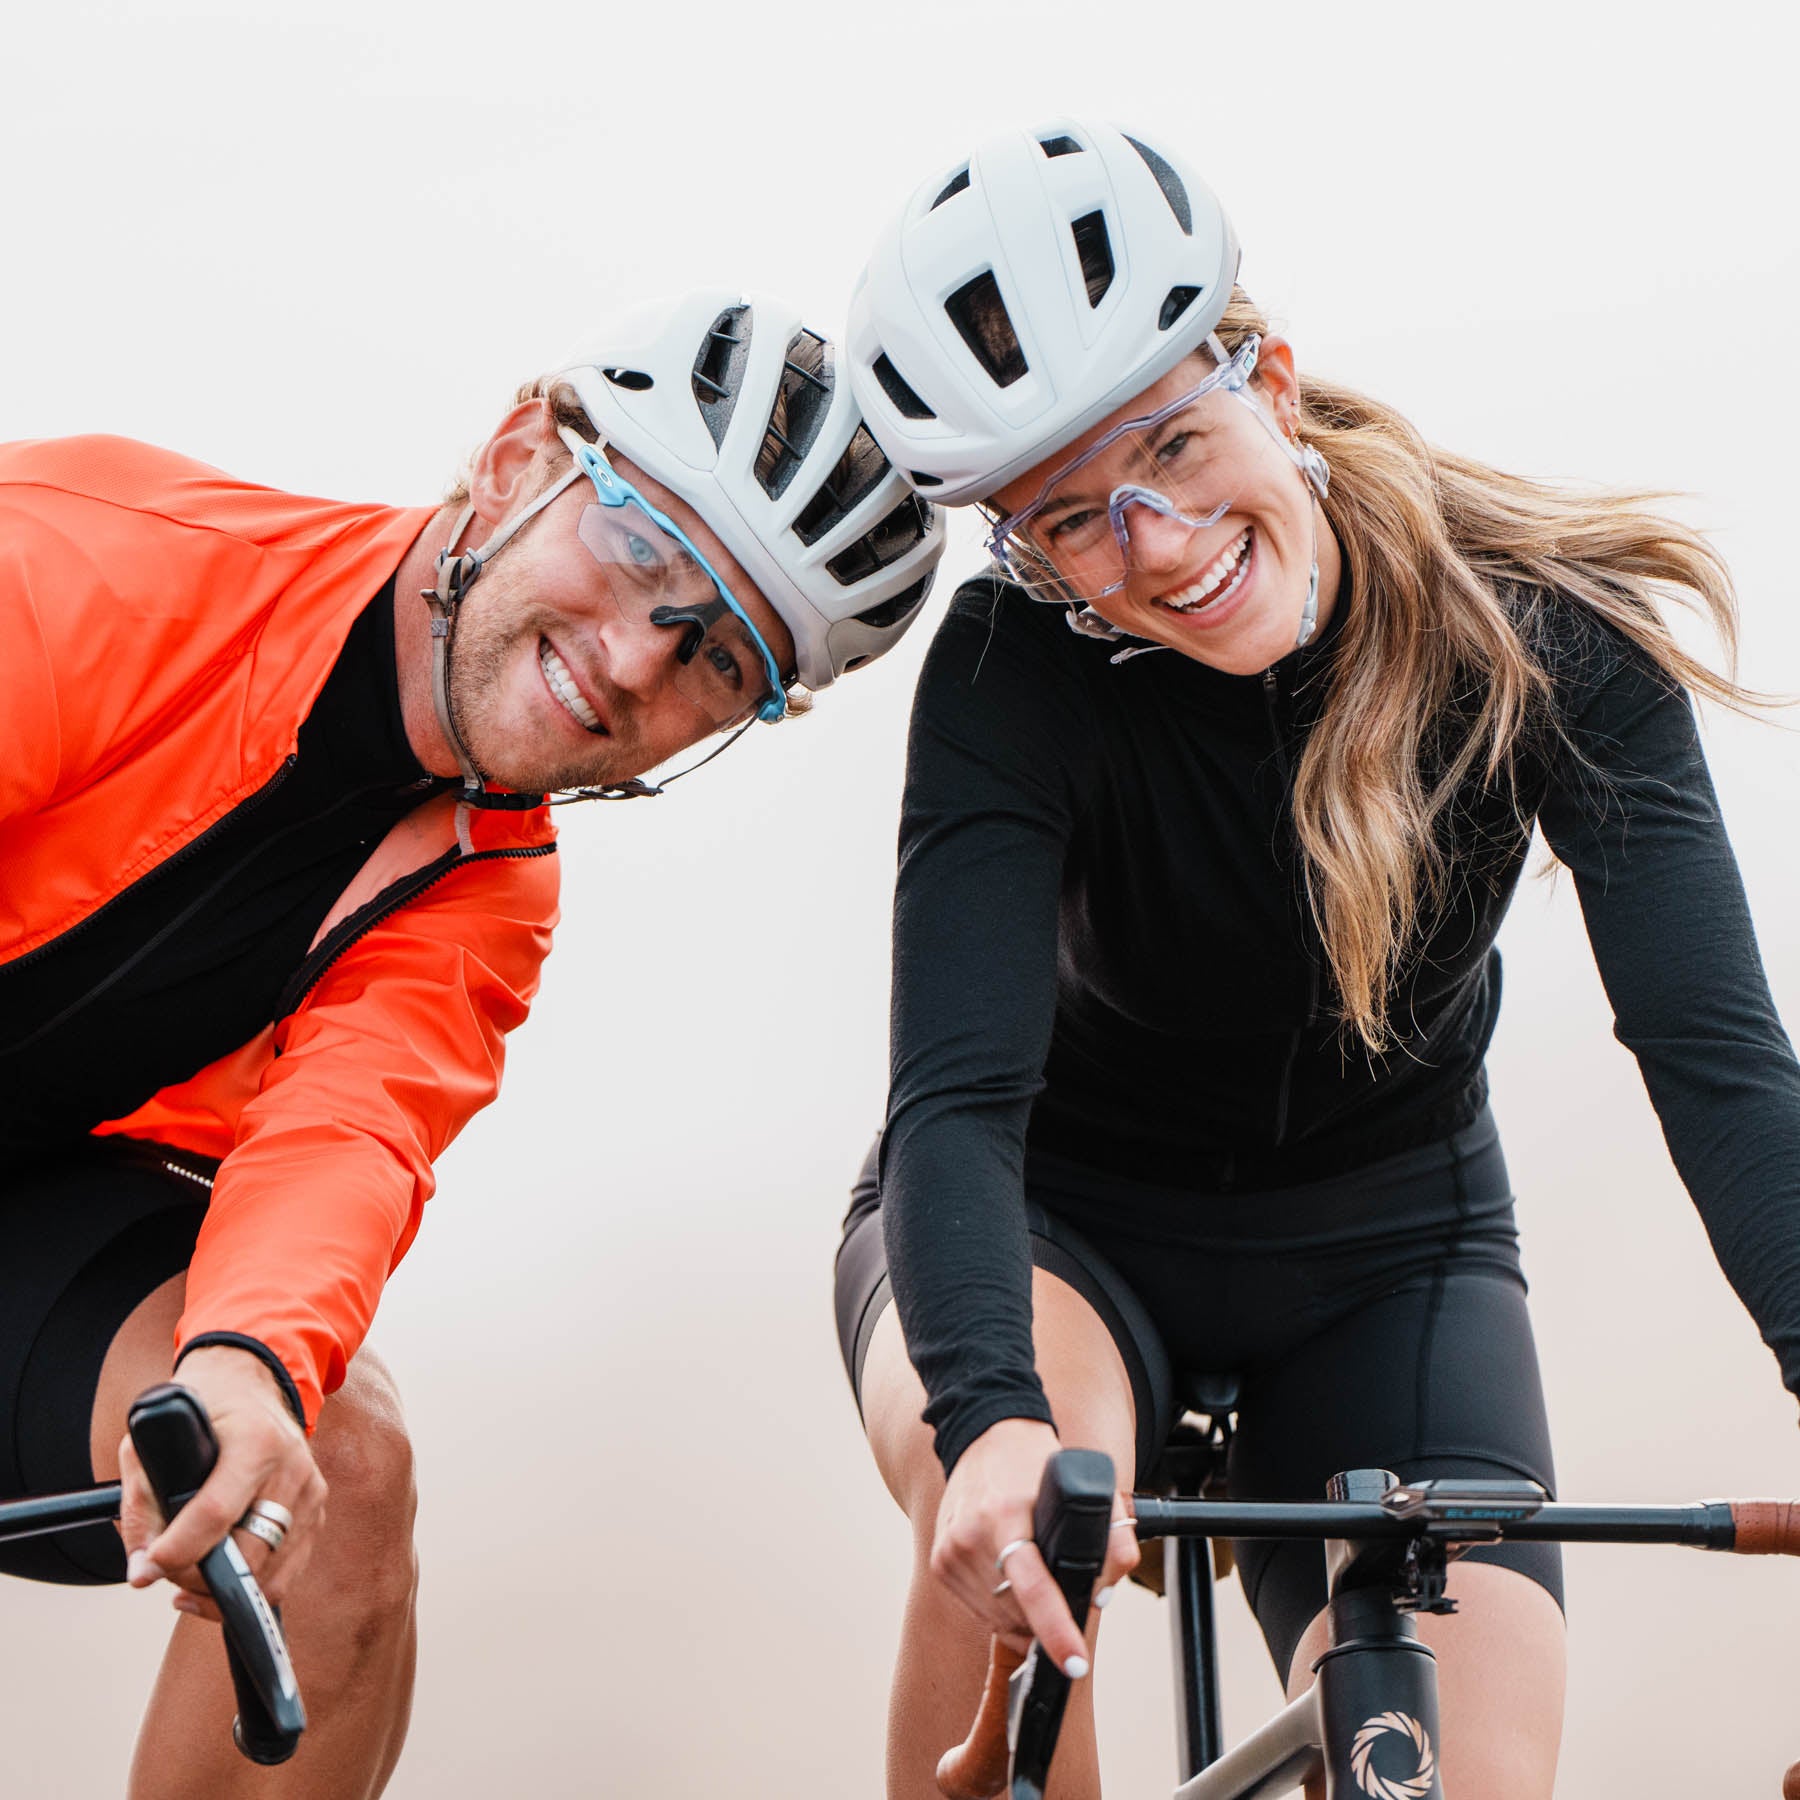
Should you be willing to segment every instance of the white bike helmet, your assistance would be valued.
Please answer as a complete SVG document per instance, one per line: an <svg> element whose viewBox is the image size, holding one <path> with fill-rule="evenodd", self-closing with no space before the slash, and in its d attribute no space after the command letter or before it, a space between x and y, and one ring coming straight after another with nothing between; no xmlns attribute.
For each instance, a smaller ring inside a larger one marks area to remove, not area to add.
<svg viewBox="0 0 1800 1800"><path fill-rule="evenodd" d="M882 235L852 298L847 344L853 386L877 441L920 491L945 504L975 502L1063 446L1171 369L1212 334L1229 300L1240 257L1236 238L1215 196L1171 151L1110 125L1067 119L989 139L969 159L921 186Z"/></svg>
<svg viewBox="0 0 1800 1800"><path fill-rule="evenodd" d="M872 438L827 339L806 327L792 308L767 296L710 288L620 315L595 330L555 372L574 389L602 439L693 507L753 580L794 635L799 681L816 690L887 651L902 636L928 594L945 541L943 516L912 492Z"/></svg>

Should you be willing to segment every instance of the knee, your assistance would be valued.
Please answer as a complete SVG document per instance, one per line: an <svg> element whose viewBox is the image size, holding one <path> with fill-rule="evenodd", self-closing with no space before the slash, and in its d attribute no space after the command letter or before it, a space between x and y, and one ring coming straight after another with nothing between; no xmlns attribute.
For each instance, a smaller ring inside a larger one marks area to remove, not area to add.
<svg viewBox="0 0 1800 1800"><path fill-rule="evenodd" d="M361 1610L375 1616L408 1610L418 1585L412 1539L416 1507L414 1459L396 1388L385 1366L366 1350L357 1357L342 1388L326 1402L313 1448L329 1490L321 1554L338 1578L332 1584Z"/></svg>

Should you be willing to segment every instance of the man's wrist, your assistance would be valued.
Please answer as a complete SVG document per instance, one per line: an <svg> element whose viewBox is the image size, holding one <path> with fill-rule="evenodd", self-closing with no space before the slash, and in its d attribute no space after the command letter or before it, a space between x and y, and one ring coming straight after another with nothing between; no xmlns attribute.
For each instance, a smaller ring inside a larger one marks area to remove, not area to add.
<svg viewBox="0 0 1800 1800"><path fill-rule="evenodd" d="M199 1334L185 1343L176 1357L175 1372L178 1380L182 1363L193 1354L205 1350L223 1349L249 1355L259 1361L273 1382L292 1415L303 1431L309 1427L298 1388L291 1374L272 1349L261 1341L244 1334L224 1331L212 1331Z"/></svg>

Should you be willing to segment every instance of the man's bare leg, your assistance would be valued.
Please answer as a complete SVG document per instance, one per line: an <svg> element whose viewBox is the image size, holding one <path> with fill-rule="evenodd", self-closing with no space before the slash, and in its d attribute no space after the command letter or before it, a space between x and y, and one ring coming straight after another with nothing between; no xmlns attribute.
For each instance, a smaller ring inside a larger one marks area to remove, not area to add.
<svg viewBox="0 0 1800 1800"><path fill-rule="evenodd" d="M398 1760L409 1718L416 1650L414 1607L418 1571L411 1538L415 1506L410 1448L392 1380L379 1360L365 1349L353 1362L345 1385L325 1403L312 1447L330 1491L327 1522L282 1612L310 1721L295 1759L276 1769L258 1768L238 1754L229 1735L235 1704L218 1626L204 1620L179 1617L144 1718L131 1771L129 1800L371 1800L382 1792ZM106 1355L94 1406L91 1447L97 1480L113 1479L128 1405L144 1389L170 1377L174 1329L183 1305L185 1277L176 1277L143 1300L121 1327Z"/></svg>

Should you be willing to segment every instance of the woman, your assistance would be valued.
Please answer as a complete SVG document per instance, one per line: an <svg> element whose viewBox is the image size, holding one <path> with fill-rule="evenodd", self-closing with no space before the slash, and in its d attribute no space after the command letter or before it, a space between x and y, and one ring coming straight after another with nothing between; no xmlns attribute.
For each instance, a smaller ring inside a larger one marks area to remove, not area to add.
<svg viewBox="0 0 1800 1800"><path fill-rule="evenodd" d="M1500 990L1494 938L1538 824L1575 879L1607 992L1725 1270L1800 1391L1800 1070L1773 1008L1683 689L1747 698L1679 650L1657 610L1664 595L1697 603L1732 641L1732 586L1709 546L1632 498L1565 494L1429 448L1390 408L1307 375L1234 282L1238 249L1217 203L1171 152L1110 128L1065 121L997 139L917 193L879 245L852 307L851 359L870 427L892 461L937 501L983 506L997 566L962 588L929 654L914 707L896 899L892 1087L885 1130L857 1188L837 1266L839 1331L877 1465L912 1521L918 1553L890 1712L889 1793L928 1796L934 1760L966 1727L989 1631L1035 1635L1078 1677L1090 1657L1029 1543L1032 1495L1058 1440L1108 1450L1125 1479L1157 1454L1189 1372L1235 1371L1243 1387L1231 1482L1240 1496L1315 1498L1339 1468L1554 1481L1508 1187L1482 1071ZM1548 1545L1477 1549L1454 1573L1464 1613L1420 1621L1440 1660L1446 1790L1459 1800L1551 1794L1564 1690L1560 1563ZM1325 1640L1318 1546L1240 1545L1244 1586L1290 1692L1305 1688ZM1098 1791L1090 1711L1076 1712L1058 1765L1062 1796ZM1136 1562L1128 1530L1115 1530L1107 1584Z"/></svg>

